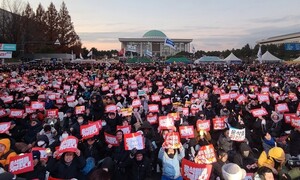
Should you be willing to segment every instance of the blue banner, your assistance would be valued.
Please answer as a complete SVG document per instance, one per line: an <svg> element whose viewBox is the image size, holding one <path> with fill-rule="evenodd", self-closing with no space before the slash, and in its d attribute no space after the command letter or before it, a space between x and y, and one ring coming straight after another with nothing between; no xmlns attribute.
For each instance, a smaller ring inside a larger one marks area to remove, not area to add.
<svg viewBox="0 0 300 180"><path fill-rule="evenodd" d="M285 50L294 51L300 50L300 43L286 43L285 46Z"/></svg>
<svg viewBox="0 0 300 180"><path fill-rule="evenodd" d="M165 41L164 45L168 46L174 49L176 49L175 44L171 39L166 38Z"/></svg>
<svg viewBox="0 0 300 180"><path fill-rule="evenodd" d="M0 50L9 51L16 51L16 44L1 44L0 42Z"/></svg>

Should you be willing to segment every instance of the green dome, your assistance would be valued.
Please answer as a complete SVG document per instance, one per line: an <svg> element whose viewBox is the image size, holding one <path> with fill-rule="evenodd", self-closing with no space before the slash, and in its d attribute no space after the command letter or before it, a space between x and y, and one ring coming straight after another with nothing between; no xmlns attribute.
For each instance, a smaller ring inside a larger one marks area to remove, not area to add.
<svg viewBox="0 0 300 180"><path fill-rule="evenodd" d="M163 38L167 37L162 31L156 30L151 30L147 32L142 36L145 38Z"/></svg>

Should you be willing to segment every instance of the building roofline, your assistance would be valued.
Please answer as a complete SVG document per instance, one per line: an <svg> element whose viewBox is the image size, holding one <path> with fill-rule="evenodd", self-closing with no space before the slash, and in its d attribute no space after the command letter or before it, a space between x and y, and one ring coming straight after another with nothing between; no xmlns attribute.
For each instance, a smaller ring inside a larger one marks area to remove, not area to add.
<svg viewBox="0 0 300 180"><path fill-rule="evenodd" d="M269 43L273 42L286 40L296 38L300 38L300 32L296 32L298 33L293 33L284 35L276 36L265 39L263 39L259 41L257 41L257 44L265 43Z"/></svg>
<svg viewBox="0 0 300 180"><path fill-rule="evenodd" d="M164 42L165 40L165 38L118 38L120 42L132 41L145 42L150 42L148 41L155 42ZM189 43L193 41L193 39L172 39L173 42L184 42Z"/></svg>

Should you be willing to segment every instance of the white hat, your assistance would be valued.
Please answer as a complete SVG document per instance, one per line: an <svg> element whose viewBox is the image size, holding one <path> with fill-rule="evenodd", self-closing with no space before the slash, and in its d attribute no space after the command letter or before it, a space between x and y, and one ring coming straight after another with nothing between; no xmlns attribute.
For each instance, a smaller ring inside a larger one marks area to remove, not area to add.
<svg viewBox="0 0 300 180"><path fill-rule="evenodd" d="M224 179L227 180L241 180L245 178L246 176L246 171L238 166L238 165L233 163L229 163L222 166L222 174Z"/></svg>

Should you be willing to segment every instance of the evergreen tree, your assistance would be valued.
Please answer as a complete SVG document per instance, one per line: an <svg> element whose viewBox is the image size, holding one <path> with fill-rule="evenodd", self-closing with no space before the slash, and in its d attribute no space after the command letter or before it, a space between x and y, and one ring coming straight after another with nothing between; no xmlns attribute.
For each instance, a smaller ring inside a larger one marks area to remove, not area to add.
<svg viewBox="0 0 300 180"><path fill-rule="evenodd" d="M48 8L48 9L45 14L45 23L47 26L46 32L46 36L48 43L51 43L51 45L59 38L58 18L58 13L54 4L51 2Z"/></svg>

